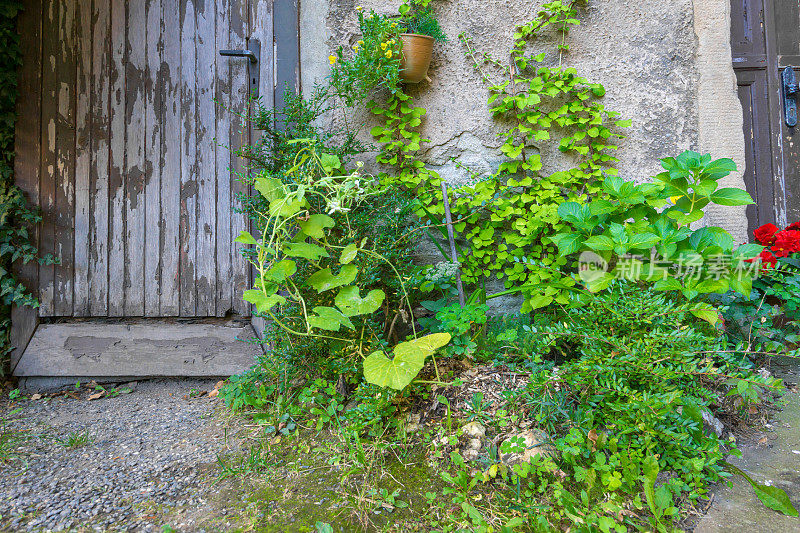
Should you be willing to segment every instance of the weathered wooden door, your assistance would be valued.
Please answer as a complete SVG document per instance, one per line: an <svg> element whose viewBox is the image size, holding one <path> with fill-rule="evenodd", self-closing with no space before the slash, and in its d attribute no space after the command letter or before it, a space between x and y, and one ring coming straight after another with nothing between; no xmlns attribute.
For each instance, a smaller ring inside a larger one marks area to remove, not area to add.
<svg viewBox="0 0 800 533"><path fill-rule="evenodd" d="M800 76L800 0L732 0L731 40L734 66L744 113L744 128L746 152L745 182L757 205L747 207L750 233L761 224L770 222L781 226L800 219L800 127L789 127L786 120L781 74L786 67L791 67Z"/></svg>
<svg viewBox="0 0 800 533"><path fill-rule="evenodd" d="M24 58L20 72L15 179L32 203L40 207L44 219L34 235L43 254L53 254L60 262L55 265L28 265L21 270L22 279L39 295L39 310L14 309L12 337L17 349L11 362L18 361L40 318L115 317L248 317L250 307L240 298L251 282L250 268L232 240L249 225L237 197L249 189L231 170L242 172L245 163L233 153L256 134L241 117L248 112L250 93L247 58L221 57L220 49L246 49L249 39L261 42L258 64L260 98L270 107L287 83L298 88L298 0L262 0L28 0L18 22Z"/></svg>

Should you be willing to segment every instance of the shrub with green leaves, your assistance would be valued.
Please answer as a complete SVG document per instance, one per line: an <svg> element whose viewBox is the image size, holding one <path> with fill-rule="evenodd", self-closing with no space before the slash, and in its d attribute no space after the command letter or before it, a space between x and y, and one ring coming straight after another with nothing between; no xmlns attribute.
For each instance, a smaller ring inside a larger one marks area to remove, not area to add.
<svg viewBox="0 0 800 533"><path fill-rule="evenodd" d="M694 230L689 225L703 218L703 209L712 203L724 206L746 205L754 202L746 191L736 188L719 188L718 181L737 168L731 159L712 160L710 155L687 151L674 158L666 158L661 161L665 171L655 176L655 182L639 184L614 176L606 178L601 189L602 194L587 202L565 202L558 207L558 216L567 225L566 230L550 238L564 258L583 252L591 252L604 261L609 268L584 271L582 277L589 289L595 291L604 289L616 278L651 281L656 290L681 292L688 301L710 293L726 293L729 289L749 296L754 275L758 275L758 265L750 262L763 248L755 243L736 247L731 234L719 227L704 227ZM695 314L713 323L717 321L717 312L709 306L704 309L695 309ZM542 305L552 301L544 288Z"/></svg>
<svg viewBox="0 0 800 533"><path fill-rule="evenodd" d="M513 66L477 50L469 36L462 34L459 38L490 91L488 102L495 117L507 127L501 138L501 150L505 158L494 175L477 178L474 184L453 190L450 202L458 240L457 246L464 282L481 285L494 278L502 279L507 290L519 292L525 297L522 309L525 313L547 304L536 291L536 285L573 283L571 278L559 270L568 263L547 238L565 230L566 226L557 216L558 205L567 200L584 201L600 192L604 176L616 174L613 152L621 136L616 129L630 125L597 100L606 93L602 86L578 75L575 69L561 65L560 58L568 47L564 44L553 54L530 50L545 33L551 30L563 37L570 27L578 24L576 2L548 2L532 21L517 28L511 53ZM417 132L426 110L414 106L411 96L397 92L383 106L371 101L368 108L385 121L370 132L384 147L377 161L389 167L382 177L383 181L414 191L418 201L417 213L437 228L443 228L444 212L441 195L441 177L418 159L417 154L425 140ZM573 165L567 171L549 172L543 167L541 154L554 140ZM552 299L564 304L569 298L569 290L555 289Z"/></svg>

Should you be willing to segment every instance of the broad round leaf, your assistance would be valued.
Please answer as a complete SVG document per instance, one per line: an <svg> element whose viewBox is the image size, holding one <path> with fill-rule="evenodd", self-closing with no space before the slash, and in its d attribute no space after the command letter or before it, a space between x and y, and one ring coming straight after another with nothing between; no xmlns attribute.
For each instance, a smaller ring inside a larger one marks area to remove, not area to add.
<svg viewBox="0 0 800 533"><path fill-rule="evenodd" d="M341 289L335 299L335 304L342 311L345 316L349 317L361 315L367 315L372 313L379 309L385 298L385 293L381 290L372 290L363 298L360 297L360 289L356 286L348 286Z"/></svg>
<svg viewBox="0 0 800 533"><path fill-rule="evenodd" d="M344 265L339 274L333 275L330 267L316 272L307 279L307 284L311 286L319 292L323 292L331 289L352 283L355 279L359 269L353 265Z"/></svg>
<svg viewBox="0 0 800 533"><path fill-rule="evenodd" d="M335 222L334 219L327 215L321 214L314 214L304 221L299 221L299 224L304 234L305 234L315 239L323 239L325 235L324 230L327 228L331 228L335 226Z"/></svg>

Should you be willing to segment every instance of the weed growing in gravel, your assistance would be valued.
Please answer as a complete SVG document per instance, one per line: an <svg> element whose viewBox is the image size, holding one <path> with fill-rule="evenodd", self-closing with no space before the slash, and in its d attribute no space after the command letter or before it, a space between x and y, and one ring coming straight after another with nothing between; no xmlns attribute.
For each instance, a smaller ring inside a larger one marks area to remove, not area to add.
<svg viewBox="0 0 800 533"><path fill-rule="evenodd" d="M90 434L88 429L83 430L78 430L70 432L66 437L56 439L57 444L66 448L74 449L86 446L92 443L95 438Z"/></svg>
<svg viewBox="0 0 800 533"><path fill-rule="evenodd" d="M14 409L7 413L0 415L0 464L4 464L18 458L17 450L20 444L27 439L26 435L13 427L15 420L13 417L21 412L21 409Z"/></svg>

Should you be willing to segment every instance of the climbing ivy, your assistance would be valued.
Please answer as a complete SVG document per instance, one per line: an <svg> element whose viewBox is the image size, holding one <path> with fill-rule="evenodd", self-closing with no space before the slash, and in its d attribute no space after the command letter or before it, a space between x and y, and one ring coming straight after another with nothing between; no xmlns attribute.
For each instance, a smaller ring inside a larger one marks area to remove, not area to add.
<svg viewBox="0 0 800 533"><path fill-rule="evenodd" d="M566 230L557 213L558 205L566 201L584 202L601 193L604 176L618 174L613 165L617 160L612 154L621 136L615 128L631 126L597 100L605 94L603 86L579 76L575 69L563 65L564 54L569 50L565 38L569 28L579 24L576 5L582 0L559 0L546 3L533 20L516 29L510 64L505 64L486 53L478 51L467 34L458 36L489 90L488 104L498 121L509 126L502 136L501 152L507 157L495 174L455 190L450 201L456 230L466 243L459 252L464 281L480 285L495 276L503 280L507 289L525 295L522 311L527 312L552 302L567 303L568 288L574 281L563 269L567 262L549 238ZM411 96L396 92L383 107L372 101L369 107L374 114L383 117L384 123L372 130L373 136L384 145L378 161L393 167L394 172L383 177L416 190L420 205L418 212L435 224L440 224L444 214L438 174L425 167L416 154L424 141L416 130L426 110L414 106ZM546 173L542 159L547 144L556 141L572 168ZM555 54L530 50L538 38L547 30L555 31L559 39Z"/></svg>
<svg viewBox="0 0 800 533"><path fill-rule="evenodd" d="M10 313L12 304L37 307L39 302L23 285L11 269L11 264L18 261L24 263L37 260L37 250L27 230L30 226L39 222L40 218L27 204L22 191L14 185L13 172L15 122L16 118L17 70L21 63L21 56L15 18L22 9L22 3L15 0L0 0L0 42L4 43L3 53L0 57L0 377L6 373L6 357L12 348L9 337L10 329Z"/></svg>

